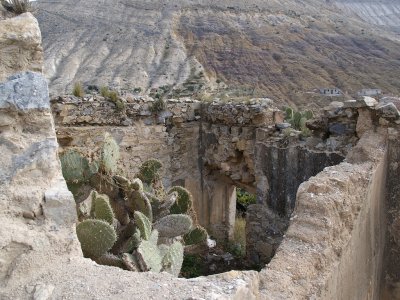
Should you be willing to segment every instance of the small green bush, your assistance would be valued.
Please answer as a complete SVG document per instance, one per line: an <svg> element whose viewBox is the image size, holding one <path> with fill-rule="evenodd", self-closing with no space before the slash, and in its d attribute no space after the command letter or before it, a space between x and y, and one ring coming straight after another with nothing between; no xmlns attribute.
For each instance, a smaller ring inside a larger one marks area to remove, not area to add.
<svg viewBox="0 0 400 300"><path fill-rule="evenodd" d="M116 106L119 111L123 110L125 108L125 104L124 103L119 97L118 93L115 91L108 91L108 97L107 97L111 102L115 103Z"/></svg>
<svg viewBox="0 0 400 300"><path fill-rule="evenodd" d="M206 266L204 260L201 256L197 255L188 254L184 256L184 258L181 270L181 276L185 278L191 278L198 277L204 275Z"/></svg>
<svg viewBox="0 0 400 300"><path fill-rule="evenodd" d="M28 0L0 0L1 5L8 11L13 13L17 15L28 12L31 12L35 11L30 1Z"/></svg>
<svg viewBox="0 0 400 300"><path fill-rule="evenodd" d="M116 91L110 91L108 94L109 99L113 102L116 103L118 99L118 95Z"/></svg>
<svg viewBox="0 0 400 300"><path fill-rule="evenodd" d="M152 105L149 109L152 113L158 113L166 109L166 104L164 100L160 97L155 100Z"/></svg>
<svg viewBox="0 0 400 300"><path fill-rule="evenodd" d="M80 82L76 82L74 85L73 90L73 95L77 97L81 97L81 99L84 95L84 90L82 84Z"/></svg>
<svg viewBox="0 0 400 300"><path fill-rule="evenodd" d="M109 96L109 89L107 87L103 86L102 86L100 90L100 93L102 97L108 98Z"/></svg>
<svg viewBox="0 0 400 300"><path fill-rule="evenodd" d="M236 193L237 198L237 202L241 204L245 207L247 208L248 205L257 203L256 202L256 195L252 194L251 194L240 188L237 188Z"/></svg>

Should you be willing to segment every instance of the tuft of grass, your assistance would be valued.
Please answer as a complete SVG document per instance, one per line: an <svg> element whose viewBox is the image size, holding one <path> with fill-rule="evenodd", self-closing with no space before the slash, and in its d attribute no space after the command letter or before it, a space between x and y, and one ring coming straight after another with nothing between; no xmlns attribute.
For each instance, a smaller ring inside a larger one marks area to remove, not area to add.
<svg viewBox="0 0 400 300"><path fill-rule="evenodd" d="M158 97L153 103L151 107L149 109L152 113L156 114L166 109L166 104L162 97Z"/></svg>
<svg viewBox="0 0 400 300"><path fill-rule="evenodd" d="M240 249L237 249L235 254L239 256L245 256L246 252L246 219L242 217L237 217L235 221L233 241L235 245L240 245Z"/></svg>
<svg viewBox="0 0 400 300"><path fill-rule="evenodd" d="M80 82L76 82L74 85L73 90L73 92L72 92L74 96L82 98L84 95L84 90L82 84Z"/></svg>
<svg viewBox="0 0 400 300"><path fill-rule="evenodd" d="M118 93L115 91L109 91L108 94L108 98L111 102L115 103L116 107L118 111L122 111L125 107L125 106L124 102L120 99Z"/></svg>
<svg viewBox="0 0 400 300"><path fill-rule="evenodd" d="M109 96L110 91L109 90L106 86L102 86L100 90L101 97L102 95L104 98L108 98Z"/></svg>
<svg viewBox="0 0 400 300"><path fill-rule="evenodd" d="M29 0L0 0L1 5L8 11L17 15L22 14L28 12L34 12L35 10Z"/></svg>
<svg viewBox="0 0 400 300"><path fill-rule="evenodd" d="M125 106L125 103L119 98L119 94L115 91L113 91L109 90L109 88L105 86L102 86L100 89L100 93L103 97L112 102L116 105L117 110L120 111L124 110Z"/></svg>

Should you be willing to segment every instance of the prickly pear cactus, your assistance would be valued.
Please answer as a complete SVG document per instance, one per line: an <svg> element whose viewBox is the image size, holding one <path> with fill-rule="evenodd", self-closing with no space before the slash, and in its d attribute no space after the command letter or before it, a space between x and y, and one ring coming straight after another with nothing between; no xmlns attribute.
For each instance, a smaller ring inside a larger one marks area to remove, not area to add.
<svg viewBox="0 0 400 300"><path fill-rule="evenodd" d="M100 264L101 265L112 266L122 268L124 268L124 264L121 258L115 255L108 253L105 254L95 259L96 263Z"/></svg>
<svg viewBox="0 0 400 300"><path fill-rule="evenodd" d="M124 177L119 175L114 175L113 178L118 187L122 188L123 190L128 191L130 187L131 183L130 182L127 178Z"/></svg>
<svg viewBox="0 0 400 300"><path fill-rule="evenodd" d="M81 247L85 257L97 258L101 256L110 250L116 241L117 237L116 233L113 227L108 223L102 220L90 219L82 222L77 225L76 230L78 239L81 243Z"/></svg>
<svg viewBox="0 0 400 300"><path fill-rule="evenodd" d="M94 205L94 214L96 218L96 219L103 220L112 225L114 221L114 214L110 204L108 196L103 194L98 194L95 190L92 195L92 205Z"/></svg>
<svg viewBox="0 0 400 300"><path fill-rule="evenodd" d="M285 111L286 113L286 119L289 120L293 118L293 109L289 107L287 107Z"/></svg>
<svg viewBox="0 0 400 300"><path fill-rule="evenodd" d="M148 217L151 222L153 218L151 202L143 191L139 191L133 190L127 194L127 202L128 206L131 210L131 212L138 211L139 211L146 215L147 219Z"/></svg>
<svg viewBox="0 0 400 300"><path fill-rule="evenodd" d="M135 256L131 254L127 253L123 253L122 256L122 260L124 265L127 270L136 272L140 272L141 270L141 269L137 260Z"/></svg>
<svg viewBox="0 0 400 300"><path fill-rule="evenodd" d="M138 176L141 180L147 184L151 185L154 181L159 179L159 173L161 170L163 166L161 162L155 159L150 159L143 163L140 168Z"/></svg>
<svg viewBox="0 0 400 300"><path fill-rule="evenodd" d="M302 116L300 112L295 112L293 116L292 123L291 121L292 126L296 129L300 129L300 123Z"/></svg>
<svg viewBox="0 0 400 300"><path fill-rule="evenodd" d="M118 145L109 133L106 133L105 138L105 139L101 153L101 167L105 173L110 174L114 173L117 169L117 160L118 162L120 156L119 147Z"/></svg>
<svg viewBox="0 0 400 300"><path fill-rule="evenodd" d="M182 266L184 253L184 249L181 243L176 241L169 247L168 251L164 256L162 260L162 271L165 271L175 276L178 276L180 272Z"/></svg>
<svg viewBox="0 0 400 300"><path fill-rule="evenodd" d="M141 192L144 190L143 184L141 180L138 178L136 178L132 180L130 187L135 190Z"/></svg>
<svg viewBox="0 0 400 300"><path fill-rule="evenodd" d="M141 235L141 236L144 240L148 240L150 238L152 227L151 221L142 213L138 211L135 211L134 215L134 219L136 224L140 231Z"/></svg>
<svg viewBox="0 0 400 300"><path fill-rule="evenodd" d="M121 248L121 252L130 253L131 253L139 246L141 241L141 237L140 230L136 229L136 231L125 243L122 249Z"/></svg>
<svg viewBox="0 0 400 300"><path fill-rule="evenodd" d="M64 153L60 155L60 159L62 168L62 172L63 176L67 182L71 182L80 183L86 181L88 178L90 173L89 164L88 160L75 150L69 150Z"/></svg>
<svg viewBox="0 0 400 300"><path fill-rule="evenodd" d="M153 222L169 214L170 214L170 210L171 206L175 203L176 200L178 195L176 191L171 193L164 196L162 200L159 198L155 196L150 193L146 193L146 195L150 201L152 207L153 217Z"/></svg>
<svg viewBox="0 0 400 300"><path fill-rule="evenodd" d="M183 235L189 232L192 226L192 222L191 218L187 215L181 214L174 214L172 215L168 215L162 218L152 225L154 229L158 230L160 237L172 238L178 236Z"/></svg>
<svg viewBox="0 0 400 300"><path fill-rule="evenodd" d="M158 244L158 248L160 252L161 257L163 257L167 254L170 247L168 245L164 244L160 244L159 246Z"/></svg>
<svg viewBox="0 0 400 300"><path fill-rule="evenodd" d="M168 194L170 194L174 192L178 192L178 196L175 202L170 209L171 213L174 214L183 214L188 213L188 212L192 207L193 201L191 193L186 189L180 186L176 186L171 188L168 192Z"/></svg>
<svg viewBox="0 0 400 300"><path fill-rule="evenodd" d="M307 119L304 117L303 116L300 120L299 127L302 131L303 130L307 128L306 125Z"/></svg>
<svg viewBox="0 0 400 300"><path fill-rule="evenodd" d="M161 254L158 248L156 243L152 240L149 241L143 240L139 246L137 250L137 255L138 260L142 262L145 268L146 269L142 271L145 271L160 272L162 267L162 263L161 265L162 259Z"/></svg>
<svg viewBox="0 0 400 300"><path fill-rule="evenodd" d="M183 237L186 246L187 245L192 245L201 243L206 241L208 237L208 233L207 232L202 226L198 225L197 227L191 230L186 234Z"/></svg>
<svg viewBox="0 0 400 300"><path fill-rule="evenodd" d="M303 113L303 117L304 117L308 120L313 118L313 112L311 111L306 111Z"/></svg>

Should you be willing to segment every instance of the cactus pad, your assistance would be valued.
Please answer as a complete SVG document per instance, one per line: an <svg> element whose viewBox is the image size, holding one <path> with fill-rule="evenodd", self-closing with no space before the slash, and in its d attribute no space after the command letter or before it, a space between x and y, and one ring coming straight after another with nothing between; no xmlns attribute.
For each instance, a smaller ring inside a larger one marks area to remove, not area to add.
<svg viewBox="0 0 400 300"><path fill-rule="evenodd" d="M135 256L128 253L123 253L122 256L122 261L124 265L127 270L132 271L139 272L140 270L138 262Z"/></svg>
<svg viewBox="0 0 400 300"><path fill-rule="evenodd" d="M197 227L191 230L186 234L185 234L183 238L185 243L185 245L192 245L201 243L206 241L208 236L208 234L206 230L202 227L199 224Z"/></svg>
<svg viewBox="0 0 400 300"><path fill-rule="evenodd" d="M137 228L136 231L125 243L122 249L121 248L121 252L132 253L140 244L141 240L140 236L140 232Z"/></svg>
<svg viewBox="0 0 400 300"><path fill-rule="evenodd" d="M151 222L144 214L139 211L135 211L134 215L134 219L136 224L140 231L141 235L141 236L144 240L148 240L150 238L152 226Z"/></svg>
<svg viewBox="0 0 400 300"><path fill-rule="evenodd" d="M96 192L93 192L92 197L93 197L92 204L94 204L94 212L96 219L104 220L105 221L112 225L114 220L114 214L112 208L111 208L108 196L103 194L101 195Z"/></svg>
<svg viewBox="0 0 400 300"><path fill-rule="evenodd" d="M159 231L160 237L164 237L171 238L183 235L189 232L192 225L192 221L190 217L186 215L182 214L174 214L172 215L168 215L162 218L155 223L154 223L153 227Z"/></svg>
<svg viewBox="0 0 400 300"><path fill-rule="evenodd" d="M95 259L96 263L100 264L101 265L112 266L122 268L124 267L124 264L121 258L115 255L108 253L105 254Z"/></svg>
<svg viewBox="0 0 400 300"><path fill-rule="evenodd" d="M118 145L109 133L106 133L104 142L101 153L101 166L104 172L108 174L110 174L114 173L117 169L117 160L118 162L120 156L119 147Z"/></svg>
<svg viewBox="0 0 400 300"><path fill-rule="evenodd" d="M162 271L165 271L175 276L178 276L182 267L184 250L182 244L179 242L174 242L169 248L167 253L165 255L162 260L162 264L163 268Z"/></svg>
<svg viewBox="0 0 400 300"><path fill-rule="evenodd" d="M159 173L161 170L163 166L161 162L157 160L153 159L151 159L146 161L140 166L138 177L144 182L150 185L151 184L156 180L159 178Z"/></svg>
<svg viewBox="0 0 400 300"><path fill-rule="evenodd" d="M131 186L131 188L137 191L141 191L140 192L144 190L143 186L143 182L138 178L134 178L136 179L133 179L130 186Z"/></svg>
<svg viewBox="0 0 400 300"><path fill-rule="evenodd" d="M162 259L161 254L157 246L157 244L155 244L151 241L149 241L143 240L139 246L137 250L137 254L139 262L140 265L142 262L145 269L144 271L160 272L162 267L161 263Z"/></svg>
<svg viewBox="0 0 400 300"><path fill-rule="evenodd" d="M116 241L117 237L116 233L113 227L108 223L102 220L89 219L82 222L78 224L76 228L77 236L81 244L81 247L85 257L89 257L94 258L99 257L109 251Z"/></svg>
<svg viewBox="0 0 400 300"><path fill-rule="evenodd" d="M139 191L133 190L127 196L128 207L130 208L131 212L138 211L139 211L146 215L146 216L151 222L153 218L151 202L143 191Z"/></svg>
<svg viewBox="0 0 400 300"><path fill-rule="evenodd" d="M172 214L184 214L186 213L191 209L193 202L191 193L188 190L183 187L180 186L176 186L171 188L168 192L169 195L173 192L177 192L178 196L175 202L172 206L170 210Z"/></svg>
<svg viewBox="0 0 400 300"><path fill-rule="evenodd" d="M119 175L114 175L113 178L118 187L122 188L122 189L127 191L129 188L131 183L130 182L127 178L124 177Z"/></svg>
<svg viewBox="0 0 400 300"><path fill-rule="evenodd" d="M89 177L90 171L89 164L88 160L76 151L72 150L68 150L68 151L60 155L60 159L62 168L62 174L66 181L71 182L82 182L86 181Z"/></svg>

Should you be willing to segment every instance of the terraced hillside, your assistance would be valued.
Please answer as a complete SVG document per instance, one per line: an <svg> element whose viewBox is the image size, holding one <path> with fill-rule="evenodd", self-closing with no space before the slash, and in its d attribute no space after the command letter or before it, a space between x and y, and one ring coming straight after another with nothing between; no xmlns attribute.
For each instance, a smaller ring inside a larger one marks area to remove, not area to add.
<svg viewBox="0 0 400 300"><path fill-rule="evenodd" d="M343 3L319 0L251 1L142 1L130 0L96 1L91 0L51 1L40 0L38 17L43 34L46 62L45 67L53 94L72 90L73 83L77 81L130 89L141 87L143 91L164 85L179 86L199 81L216 91L226 91L224 82L230 90L273 98L279 101L303 105L310 102L310 91L316 88L336 86L350 94L362 88L377 87L388 93L398 94L400 87L400 45L395 31L387 27L380 27L364 20L355 14L357 6L353 5L351 10Z"/></svg>

